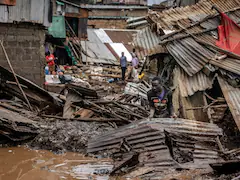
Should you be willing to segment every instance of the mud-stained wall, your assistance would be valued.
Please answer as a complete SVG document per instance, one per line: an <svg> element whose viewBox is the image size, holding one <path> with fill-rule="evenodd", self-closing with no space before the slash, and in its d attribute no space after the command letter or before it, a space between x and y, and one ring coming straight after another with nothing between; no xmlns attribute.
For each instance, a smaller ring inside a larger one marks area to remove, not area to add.
<svg viewBox="0 0 240 180"><path fill-rule="evenodd" d="M44 66L45 62L44 55L44 44L45 32L44 28L36 25L28 24L8 24L0 23L0 40L2 40L10 60L14 69L16 73L28 79L41 86L43 85L44 79ZM8 69L10 68L8 64L5 56L3 52L2 48L0 48L0 65Z"/></svg>

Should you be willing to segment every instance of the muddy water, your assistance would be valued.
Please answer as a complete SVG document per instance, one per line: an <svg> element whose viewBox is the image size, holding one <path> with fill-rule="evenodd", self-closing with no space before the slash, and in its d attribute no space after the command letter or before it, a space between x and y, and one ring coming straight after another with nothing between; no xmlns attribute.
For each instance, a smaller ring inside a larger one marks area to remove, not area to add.
<svg viewBox="0 0 240 180"><path fill-rule="evenodd" d="M60 155L56 155L48 151L42 150L32 150L27 148L21 147L15 147L13 148L0 148L0 180L57 180L62 179L73 180L78 179L85 180L91 179L102 180L106 180L109 178L107 174L112 168L112 164L111 160L107 159L97 159L86 157L83 155L69 152L65 154Z"/></svg>

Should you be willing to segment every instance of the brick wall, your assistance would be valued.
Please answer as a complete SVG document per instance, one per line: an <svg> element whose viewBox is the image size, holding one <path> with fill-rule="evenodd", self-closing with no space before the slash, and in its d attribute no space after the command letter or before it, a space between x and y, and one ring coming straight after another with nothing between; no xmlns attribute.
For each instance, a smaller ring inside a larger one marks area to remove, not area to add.
<svg viewBox="0 0 240 180"><path fill-rule="evenodd" d="M121 9L117 10L119 9L94 9L89 12L89 17L94 17L94 16L101 17L124 17L126 16L131 17L135 17L146 16L147 14L147 9L140 9L128 10L122 11ZM100 19L91 19L91 18L88 20L88 24L89 26L93 26L96 28L112 28L121 29L125 29L127 25L126 19Z"/></svg>
<svg viewBox="0 0 240 180"><path fill-rule="evenodd" d="M90 26L94 26L96 28L107 28L112 29L110 28L117 29L125 29L127 25L127 24L126 20L108 20L100 19L98 20L88 20L88 25Z"/></svg>
<svg viewBox="0 0 240 180"><path fill-rule="evenodd" d="M121 9L94 9L89 12L89 16L100 16L98 17L105 16L118 16L116 17L122 16L135 17L146 16L148 11L147 9L141 9L125 10L124 11Z"/></svg>
<svg viewBox="0 0 240 180"><path fill-rule="evenodd" d="M41 27L36 25L28 24L8 24L0 23L0 40L4 40L4 45L9 57L9 58L16 73L28 79L41 86L43 85L44 79L44 65L45 61L44 56L44 46L45 30ZM0 47L0 65L8 69L9 69L8 63L2 50Z"/></svg>

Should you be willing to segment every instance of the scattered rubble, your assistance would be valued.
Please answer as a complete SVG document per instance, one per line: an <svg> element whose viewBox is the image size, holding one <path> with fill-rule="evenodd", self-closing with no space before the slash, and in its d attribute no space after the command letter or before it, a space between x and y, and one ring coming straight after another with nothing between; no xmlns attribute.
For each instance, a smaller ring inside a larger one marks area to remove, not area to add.
<svg viewBox="0 0 240 180"><path fill-rule="evenodd" d="M135 82L130 77L132 67L128 68L125 81L120 81L121 71L116 62L108 64L110 60L102 58L101 64L96 62L98 56L91 47L91 52L87 52L87 45L84 49L82 43L72 37L67 40L77 58L82 60L80 54L84 57L86 64L74 62L72 66L67 65L58 67L59 73L45 76L45 90L17 74L17 83L13 73L0 66L0 134L2 144L14 143L19 144L27 142L31 147L50 150L59 153L68 151L79 152L98 157L109 157L113 158L113 164L92 165L87 168L94 174L101 174L104 178L117 175L122 175L127 178L158 179L239 179L240 151L239 147L240 111L240 75L239 70L240 56L215 45L217 40L219 21L219 14L210 8L216 2L212 0L205 0L192 6L170 9L163 12L149 11L148 20L149 26L136 32L135 42L145 58L139 60L143 66L138 74L144 77ZM172 93L173 106L178 118L158 118L148 119L150 110L147 93L151 88L150 81L152 77L156 75L160 77L164 87L167 86ZM231 0L225 5L224 0L218 0L215 4L228 13L232 19L240 19L239 2ZM85 167L79 165L72 170L75 178L81 178ZM145 77L142 72L147 70L151 71ZM93 42L84 43L96 47ZM87 59L91 57L91 62L87 64ZM109 49L101 42L102 47ZM100 47L95 51L101 51ZM157 63L153 64L156 59ZM155 69L154 73L151 69Z"/></svg>

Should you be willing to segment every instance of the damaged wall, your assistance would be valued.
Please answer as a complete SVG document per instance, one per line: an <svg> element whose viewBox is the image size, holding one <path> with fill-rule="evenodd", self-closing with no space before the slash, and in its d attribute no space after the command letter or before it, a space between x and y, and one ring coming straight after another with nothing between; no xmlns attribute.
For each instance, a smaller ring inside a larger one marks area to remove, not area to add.
<svg viewBox="0 0 240 180"><path fill-rule="evenodd" d="M209 121L207 115L208 114L201 109L199 109L191 110L195 107L204 106L203 96L203 92L197 92L193 95L188 97L182 97L180 92L180 88L178 87L177 86L173 92L173 105L174 111L180 114L180 118L181 117L188 119L191 119L200 121L207 122Z"/></svg>
<svg viewBox="0 0 240 180"><path fill-rule="evenodd" d="M124 29L127 25L127 23L125 19L121 19L117 20L118 19L113 20L107 19L89 19L88 22L88 26L91 26L95 28L108 28L112 29L110 28L119 29Z"/></svg>
<svg viewBox="0 0 240 180"><path fill-rule="evenodd" d="M43 47L45 35L45 31L43 27L35 25L27 24L8 24L0 23L0 39L4 41L4 45L8 54L9 58L16 73L28 79L41 86L43 85L44 64L45 62L44 47ZM2 48L0 48L0 65L8 69L10 69L6 59L4 54Z"/></svg>
<svg viewBox="0 0 240 180"><path fill-rule="evenodd" d="M116 6L111 7L99 8L102 6L100 6L97 8L91 9L91 11L89 11L89 15L88 26L93 26L96 28L106 28L125 29L127 26L127 24L126 20L131 17L139 17L147 15L147 8L145 7L136 8L130 9L126 6L121 7L123 8L118 8L118 6L114 7Z"/></svg>
<svg viewBox="0 0 240 180"><path fill-rule="evenodd" d="M189 76L182 70L177 66L176 67L173 72L173 84L174 88L173 95L173 103L174 111L180 113L180 117L182 117L195 120L208 122L209 120L206 112L204 112L202 108L197 109L194 107L203 107L204 105L204 101L203 97L205 89L212 89L213 77L207 77L204 73L200 72L195 75L191 77Z"/></svg>

